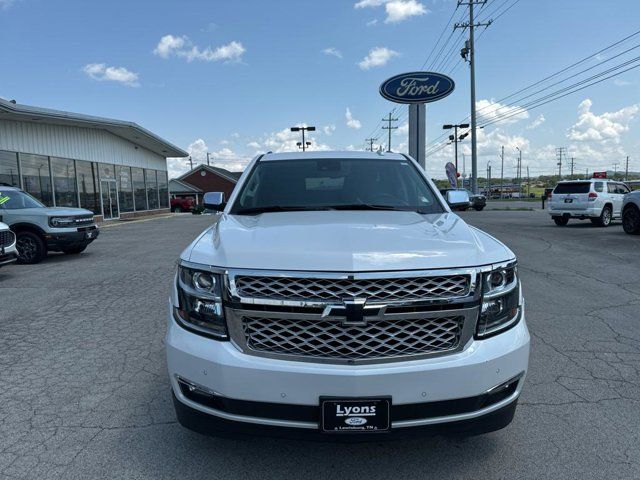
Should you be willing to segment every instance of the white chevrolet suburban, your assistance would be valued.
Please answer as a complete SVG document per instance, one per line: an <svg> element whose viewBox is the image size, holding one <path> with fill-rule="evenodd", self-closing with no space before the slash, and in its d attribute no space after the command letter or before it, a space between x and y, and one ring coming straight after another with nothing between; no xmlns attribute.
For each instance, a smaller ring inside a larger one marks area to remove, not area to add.
<svg viewBox="0 0 640 480"><path fill-rule="evenodd" d="M177 419L185 427L203 433L221 435L240 433L355 441L421 434L471 435L501 429L512 421L528 365L530 339L525 321L524 304L514 253L495 238L469 225L456 215L417 163L406 155L363 152L309 152L260 155L250 163L227 203L221 193L205 193L205 207L221 212L212 224L181 253L170 299L165 350ZM468 199L466 192L450 192L449 203L462 194Z"/></svg>

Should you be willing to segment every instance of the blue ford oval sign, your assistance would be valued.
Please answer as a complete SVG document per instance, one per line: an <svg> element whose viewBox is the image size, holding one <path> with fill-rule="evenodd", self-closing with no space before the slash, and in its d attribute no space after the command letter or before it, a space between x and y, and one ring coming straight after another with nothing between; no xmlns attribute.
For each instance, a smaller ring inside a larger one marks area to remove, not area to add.
<svg viewBox="0 0 640 480"><path fill-rule="evenodd" d="M388 79L380 85L380 94L385 98L393 102L410 104L413 103L427 103L435 101L448 96L454 89L455 85L453 79L445 75L433 72L410 72L397 75Z"/></svg>

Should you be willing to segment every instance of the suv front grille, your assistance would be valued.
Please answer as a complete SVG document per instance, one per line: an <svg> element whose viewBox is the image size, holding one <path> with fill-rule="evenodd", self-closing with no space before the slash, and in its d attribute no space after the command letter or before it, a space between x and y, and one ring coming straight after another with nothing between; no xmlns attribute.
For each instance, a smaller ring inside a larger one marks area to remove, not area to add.
<svg viewBox="0 0 640 480"><path fill-rule="evenodd" d="M349 298L366 298L368 302L374 301L378 302L460 297L470 295L470 275L427 276L400 278L339 279L325 278L260 276L239 275L235 277L235 285L239 297L280 300L309 301L339 301Z"/></svg>
<svg viewBox="0 0 640 480"><path fill-rule="evenodd" d="M79 227L93 225L94 221L93 216L87 216L83 217L76 217L74 218L75 226Z"/></svg>
<svg viewBox="0 0 640 480"><path fill-rule="evenodd" d="M464 323L464 316L453 316L430 318L420 318L371 321L362 326L345 325L335 320L302 320L275 317L271 318L243 316L242 327L247 347L254 351L272 354L290 355L340 360L362 360L444 352L456 349L459 345Z"/></svg>
<svg viewBox="0 0 640 480"><path fill-rule="evenodd" d="M6 230L8 231L0 231L0 248L8 247L9 246L13 244L15 240L15 234L11 231Z"/></svg>

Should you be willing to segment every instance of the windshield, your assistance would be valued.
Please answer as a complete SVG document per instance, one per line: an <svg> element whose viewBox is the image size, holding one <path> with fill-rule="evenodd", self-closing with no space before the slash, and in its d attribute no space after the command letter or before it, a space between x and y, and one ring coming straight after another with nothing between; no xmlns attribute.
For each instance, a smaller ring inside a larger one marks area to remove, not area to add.
<svg viewBox="0 0 640 480"><path fill-rule="evenodd" d="M558 194L570 194L589 193L590 187L590 182L575 182L573 183L559 183L555 188L553 193Z"/></svg>
<svg viewBox="0 0 640 480"><path fill-rule="evenodd" d="M30 195L25 192L17 190L2 191L0 188L0 209L16 209L33 208L44 207L44 205Z"/></svg>
<svg viewBox="0 0 640 480"><path fill-rule="evenodd" d="M381 159L307 159L283 161L264 161L257 164L246 181L231 211L234 214L249 214L270 211L338 209L345 210L404 210L422 213L442 213L444 210L425 180L410 161Z"/></svg>

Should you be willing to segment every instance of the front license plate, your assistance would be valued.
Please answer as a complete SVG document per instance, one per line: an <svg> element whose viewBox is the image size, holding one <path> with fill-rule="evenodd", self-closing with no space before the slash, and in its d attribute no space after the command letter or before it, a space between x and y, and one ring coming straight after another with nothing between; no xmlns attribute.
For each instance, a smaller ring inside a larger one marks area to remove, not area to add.
<svg viewBox="0 0 640 480"><path fill-rule="evenodd" d="M385 432L391 429L390 414L391 398L352 399L321 398L321 423L320 427L323 432L333 433Z"/></svg>
<svg viewBox="0 0 640 480"><path fill-rule="evenodd" d="M569 198L565 198L564 201L564 203L572 203L573 199Z"/></svg>

